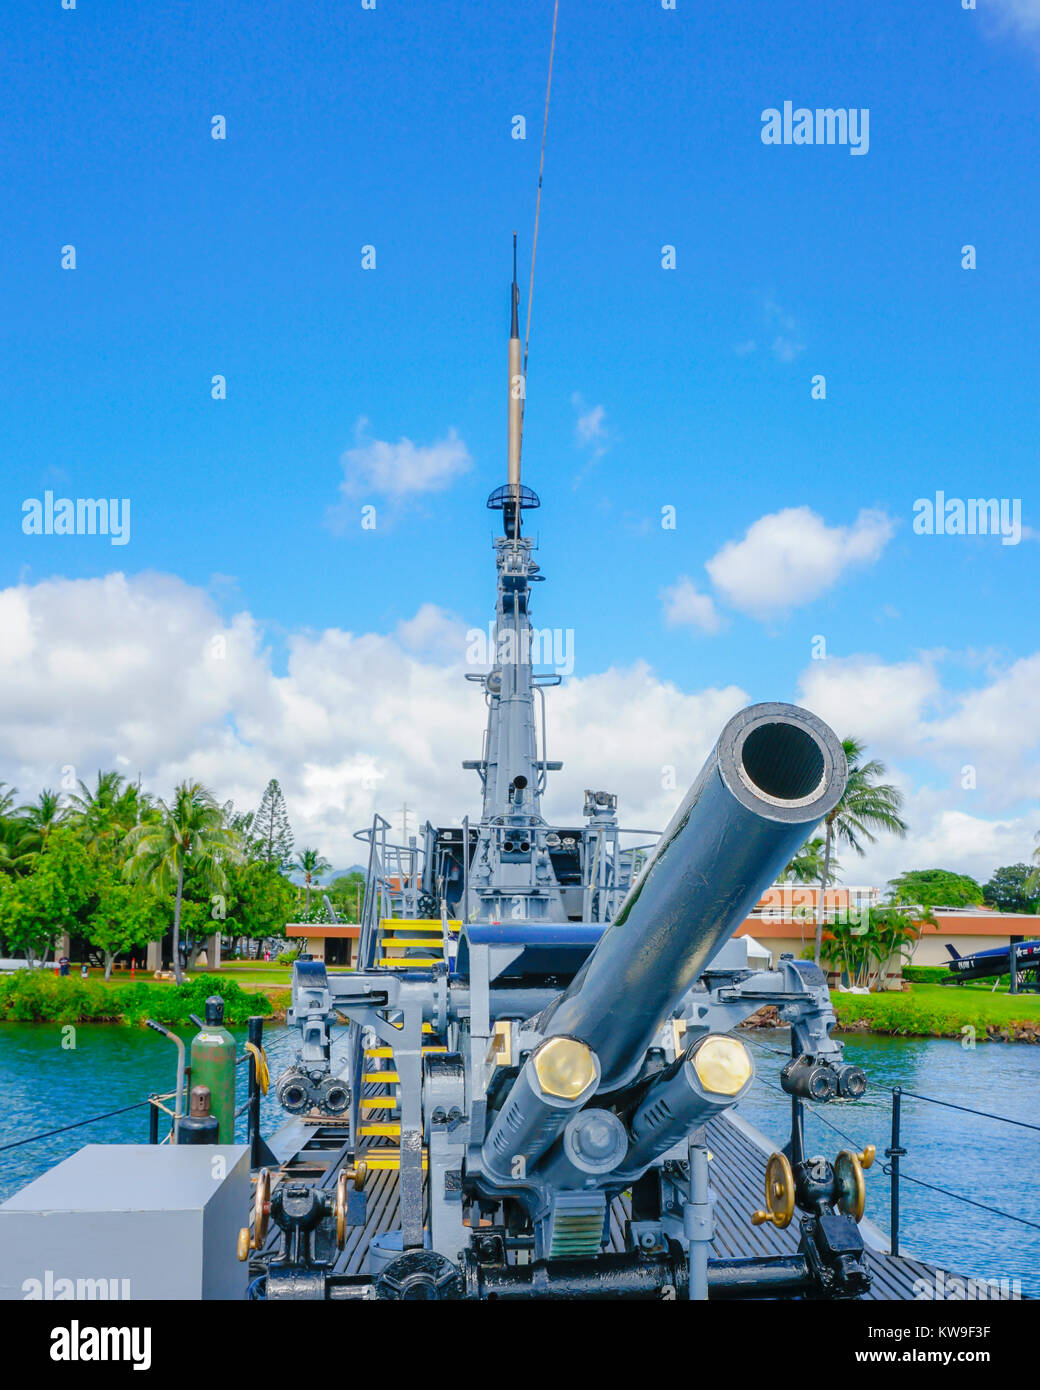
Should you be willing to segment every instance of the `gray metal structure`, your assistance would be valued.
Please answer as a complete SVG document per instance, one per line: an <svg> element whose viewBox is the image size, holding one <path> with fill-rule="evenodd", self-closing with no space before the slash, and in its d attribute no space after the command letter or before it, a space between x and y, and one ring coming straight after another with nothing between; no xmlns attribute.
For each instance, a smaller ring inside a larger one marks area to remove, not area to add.
<svg viewBox="0 0 1040 1390"><path fill-rule="evenodd" d="M657 844L622 848L614 795L587 792L582 826L549 826L540 809L547 773L543 687L559 679L534 671L530 589L541 577L522 518L539 500L521 481L518 297L514 271L509 359L508 474L487 505L503 514L503 535L495 541L497 584L495 648L488 672L476 676L489 709L482 755L469 764L482 781L482 814L473 827L423 827L422 844L392 845L380 816L368 832L369 876L356 972L334 973L313 959L296 962L289 1022L300 1029L300 1054L280 1085L306 1084L317 1103L328 1083L331 1026L348 1021L348 1064L338 1080L349 1089L351 1106L335 1192L308 1196L295 1181L275 1189L266 1207L283 1236L262 1262L265 1297L620 1297L861 1296L872 1280L860 1232L862 1171L873 1154L806 1159L801 1142L801 1103L863 1094L863 1072L844 1065L825 979L813 964L784 958L775 970L753 972L734 931L807 836L843 795L847 772L841 744L830 729L808 711L777 703L755 705L733 717ZM754 1077L750 1054L731 1029L768 1003L791 1025L792 1059L780 1079L792 1097L792 1142L772 1161L758 1223L785 1229L798 1209L800 1240L793 1254L712 1258L713 1237L704 1129L739 1103ZM371 1239L366 1271L342 1273L326 1240L330 1221L340 1249L349 1238L347 1214L365 1223L365 1163L396 1169L400 1227ZM440 960L380 957L389 928L411 917L424 929L443 923ZM394 1123L365 1126L368 1105L393 1107ZM627 1212L621 1249L611 1231L621 1202ZM383 1074L390 1078L388 1102L372 1090ZM369 1057L390 1059L390 1067L371 1073Z"/></svg>
<svg viewBox="0 0 1040 1390"><path fill-rule="evenodd" d="M215 1300L244 1298L247 1271L234 1253L237 1235L250 1199L249 1149L243 1145L89 1145L57 1164L0 1205L0 1300L49 1299Z"/></svg>

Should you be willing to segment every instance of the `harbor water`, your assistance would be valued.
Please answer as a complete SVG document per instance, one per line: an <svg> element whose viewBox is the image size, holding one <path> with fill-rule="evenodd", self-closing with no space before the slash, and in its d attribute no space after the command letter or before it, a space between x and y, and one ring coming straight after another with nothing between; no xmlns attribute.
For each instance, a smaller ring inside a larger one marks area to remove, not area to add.
<svg viewBox="0 0 1040 1390"><path fill-rule="evenodd" d="M901 1253L918 1257L961 1276L1020 1282L1022 1294L1040 1298L1040 1226L1035 1197L1040 1158L1040 1130L1003 1123L915 1098L906 1092L1040 1126L1040 1047L1021 1044L983 1043L966 1050L957 1040L849 1034L842 1036L846 1060L865 1068L871 1085L862 1101L806 1105L806 1152L833 1160L838 1150L874 1144L878 1152L874 1166L866 1172L866 1216L888 1235L890 1231L890 1178L882 1171L891 1131L892 1088L903 1087L901 1145L907 1152L901 1160L899 1239ZM773 1140L786 1141L790 1125L790 1098L780 1091L777 1072L789 1055L789 1033L777 1030L745 1030L756 1065L756 1080L739 1113ZM980 1207L930 1190L922 1182L969 1199ZM994 1208L1022 1219L1010 1221L981 1208Z"/></svg>
<svg viewBox="0 0 1040 1390"><path fill-rule="evenodd" d="M1040 1232L1034 1195L1040 1160L1040 1132L904 1096L903 1102L900 1249L966 1277L1019 1281L1022 1294L1040 1296ZM61 1045L70 1035L59 1025L3 1024L0 1028L0 1201L86 1143L147 1142L148 1119L145 1107L4 1152L2 1145L173 1089L177 1053L167 1040L147 1030L106 1025L76 1025L73 1048ZM882 1170L889 1141L892 1087L1033 1124L1040 1123L1040 1047L986 1043L968 1051L954 1040L891 1038L852 1034L844 1038L847 1060L865 1067L872 1087L862 1102L807 1106L807 1151L831 1158L843 1147L877 1145L878 1159L867 1173L867 1216L887 1234L889 1227L890 1179ZM789 1132L790 1099L780 1091L777 1075L787 1055L787 1033L758 1030L743 1033L755 1058L757 1078L739 1113L780 1145ZM265 1042L273 1078L291 1058L297 1037L280 1024L266 1029ZM261 1106L265 1134L272 1132L285 1118L271 1090ZM976 1207L918 1184L927 1183L983 1205ZM345 1028L333 1038L334 1065L345 1045ZM996 1208L1034 1223L1031 1227L983 1209ZM245 1066L239 1068L239 1105L245 1098ZM233 1030L241 1047L245 1030ZM244 1140L244 1115L236 1137Z"/></svg>

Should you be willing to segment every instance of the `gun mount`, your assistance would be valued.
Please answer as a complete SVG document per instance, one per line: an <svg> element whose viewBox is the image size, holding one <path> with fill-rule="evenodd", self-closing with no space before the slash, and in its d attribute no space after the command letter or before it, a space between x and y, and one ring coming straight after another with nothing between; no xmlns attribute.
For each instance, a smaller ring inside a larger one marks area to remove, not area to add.
<svg viewBox="0 0 1040 1390"><path fill-rule="evenodd" d="M328 1054L328 1027L338 1014L350 1019L352 1056L361 1057L367 1038L392 1047L400 1110L401 1240L372 1251L371 1286L376 1296L485 1297L652 1296L704 1286L712 1298L773 1294L853 1296L867 1288L869 1277L855 1220L858 1159L845 1154L835 1166L803 1157L799 1122L784 1172L757 1218L786 1225L796 1204L803 1213L799 1255L743 1261L709 1261L702 1229L708 1198L698 1199L701 1127L745 1096L755 1074L748 1048L729 1030L765 1003L777 1004L792 1028L792 1060L783 1077L798 1116L803 1097L818 1100L862 1094L863 1073L843 1065L824 977L811 963L783 958L777 970L752 972L733 932L812 827L835 805L845 788L846 766L840 742L822 720L792 705L760 704L733 717L611 923L463 923L455 961L424 968L329 974L318 961L296 963L290 1017L306 1040L312 1084ZM633 1193L627 1254L603 1252L610 1202L627 1190ZM294 1288L320 1284L329 1297L361 1296L359 1287L311 1263L305 1281L278 1274ZM356 1066L350 1078L356 1120L361 1075ZM425 1024L444 1050L423 1049ZM429 1217L423 1215L423 1160Z"/></svg>

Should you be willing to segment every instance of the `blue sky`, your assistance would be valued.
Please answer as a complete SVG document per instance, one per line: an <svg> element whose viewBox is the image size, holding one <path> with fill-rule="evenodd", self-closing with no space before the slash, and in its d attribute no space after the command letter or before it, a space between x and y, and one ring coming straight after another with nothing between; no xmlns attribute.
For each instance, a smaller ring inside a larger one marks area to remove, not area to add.
<svg viewBox="0 0 1040 1390"><path fill-rule="evenodd" d="M812 6L562 2L558 32L535 290L524 456L525 479L541 494L539 624L574 628L578 683L615 668L689 696L737 686L746 699L809 698L844 732L862 732L918 800L919 851L967 855L971 826L949 836L950 814L1007 824L1007 855L1028 854L1035 815L1036 641L1039 260L1034 116L1040 67L1040 3ZM145 574L177 577L184 606L211 604L224 624L247 612L265 680L291 677L293 643L336 630L394 638L424 603L465 627L486 624L494 595L487 492L504 479L505 357L511 231L519 230L524 311L552 4L280 4L53 4L16 7L7 22L0 411L3 421L2 584L31 597L37 585L125 574L130 586L83 658L109 670L111 630ZM162 719L148 681L58 750L23 718L18 698L0 706L0 773L30 792L59 763L97 761L135 730L131 759L161 778L201 758L248 797L255 782L235 701L198 713L196 742L149 750L141 725ZM22 503L51 489L58 496L131 498L131 541L22 534ZM935 495L1021 499L1024 539L914 535L913 502ZM794 105L870 109L870 148L763 145L762 111ZM417 447L419 464L468 459L443 488L379 493L371 448ZM332 752L286 742L257 752L255 780L293 757L328 762ZM386 793L421 796L425 788L373 741L352 751L387 761ZM793 587L779 572L785 537L822 557ZM338 836L302 781L297 815L315 833ZM668 596L686 575L699 603L672 616ZM980 797L963 801L962 765L978 765ZM832 677L810 663L812 638L823 635ZM704 566L766 519L721 570ZM226 766L214 757L229 729L242 743ZM377 505L375 530L357 524L362 503ZM210 399L211 377L226 376L227 400ZM227 140L210 139L213 115L226 117ZM810 399L813 375L826 376L826 400ZM963 245L977 247L977 269L961 269ZM361 246L376 246L376 269L361 269ZM510 138L514 115L526 116L527 140ZM676 247L676 269L661 269L661 246ZM77 269L61 270L60 248L72 244ZM660 528L663 505L676 507L676 529ZM330 801L348 819L360 803Z"/></svg>

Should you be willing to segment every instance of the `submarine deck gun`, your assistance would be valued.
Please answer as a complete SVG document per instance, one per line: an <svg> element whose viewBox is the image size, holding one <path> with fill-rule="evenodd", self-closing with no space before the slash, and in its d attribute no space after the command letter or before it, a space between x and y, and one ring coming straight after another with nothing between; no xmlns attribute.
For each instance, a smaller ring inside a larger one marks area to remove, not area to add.
<svg viewBox="0 0 1040 1390"><path fill-rule="evenodd" d="M279 1096L290 1111L349 1112L350 1157L335 1192L312 1200L294 1192L261 1203L284 1234L280 1254L267 1265L266 1297L475 1298L857 1296L869 1287L870 1273L858 1227L868 1152L807 1161L800 1132L803 1102L858 1098L867 1086L862 1070L844 1064L825 978L816 965L782 956L774 970L749 970L746 945L733 933L811 831L842 797L848 772L840 740L818 717L791 704L755 704L731 718L651 855L614 856L609 876L601 846L617 832L616 797L587 792L584 830L566 837L544 820L539 800L551 763L537 753L529 598L538 571L521 518L539 500L520 480L519 344L515 255L509 352L508 479L488 500L503 513L504 535L495 541L498 582L494 654L481 682L489 710L482 758L474 763L484 791L481 821L445 847L428 826L422 896L408 871L403 906L440 902L444 959L380 961L371 874L356 971L331 974L321 960L296 961L288 1022L301 1030L299 1058L279 1081ZM792 1141L769 1161L765 1208L750 1219L785 1227L799 1209L801 1241L796 1255L711 1258L712 1224L704 1125L741 1102L755 1075L751 1055L732 1029L768 1003L791 1028L791 1057L780 1081L792 1098ZM392 1055L400 1228L371 1240L367 1275L344 1274L314 1255L320 1230L334 1222L340 1245L350 1224L364 1219L364 1057ZM349 1022L347 1068L332 1075L328 1030L344 1017ZM612 1202L626 1200L625 1250L607 1250ZM449 939L447 918L460 911L459 940ZM569 885L569 854L580 867L579 887Z"/></svg>
<svg viewBox="0 0 1040 1390"><path fill-rule="evenodd" d="M784 1226L799 1206L803 1240L797 1256L712 1261L699 1235L707 1202L695 1200L699 1129L744 1097L755 1073L749 1052L729 1030L766 1003L777 1004L792 1029L792 1058L782 1082L796 1102L862 1095L863 1072L843 1064L824 976L812 963L783 958L777 970L751 972L733 932L810 830L835 805L845 788L846 766L840 743L823 721L791 704L754 705L733 716L611 924L465 923L454 967L330 975L319 961L296 962L290 1020L319 1042L338 1013L393 1048L401 1095L401 1242L371 1252L371 1277L327 1275L318 1283L328 1297L360 1296L366 1286L387 1297L659 1296L703 1284L711 1298L772 1294L854 1296L866 1290L870 1277L855 1219L862 1214L860 1157L843 1153L835 1165L805 1158L797 1124L789 1154L774 1155L764 1219ZM603 1252L610 1202L623 1191L632 1193L626 1252ZM444 1040L445 1052L422 1053L423 1023ZM423 1215L423 1144L429 1216ZM285 1280L285 1294L301 1286L297 1275ZM266 1296L282 1296L270 1277Z"/></svg>

